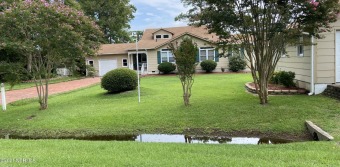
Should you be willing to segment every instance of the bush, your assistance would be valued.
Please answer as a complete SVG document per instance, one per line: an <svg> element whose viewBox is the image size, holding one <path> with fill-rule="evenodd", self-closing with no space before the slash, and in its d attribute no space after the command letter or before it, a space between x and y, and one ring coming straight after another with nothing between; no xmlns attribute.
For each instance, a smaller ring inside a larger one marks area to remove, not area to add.
<svg viewBox="0 0 340 167"><path fill-rule="evenodd" d="M211 72L216 69L217 63L215 61L211 60L205 60L200 63L201 68L207 72Z"/></svg>
<svg viewBox="0 0 340 167"><path fill-rule="evenodd" d="M111 93L117 93L136 89L138 83L137 74L135 71L128 69L124 68L121 68L117 69L110 71L104 75L101 81L101 87Z"/></svg>
<svg viewBox="0 0 340 167"><path fill-rule="evenodd" d="M291 87L295 86L294 80L295 78L295 73L290 71L286 72L287 71L278 71L280 72L275 72L272 77L271 76L270 82L276 84L281 84L285 86L286 87Z"/></svg>
<svg viewBox="0 0 340 167"><path fill-rule="evenodd" d="M90 77L94 77L96 72L95 68L89 65L86 65L87 72L87 76Z"/></svg>
<svg viewBox="0 0 340 167"><path fill-rule="evenodd" d="M172 64L174 63L166 62L164 62L158 65L158 70L164 74L167 74L172 72L176 69L176 65Z"/></svg>
<svg viewBox="0 0 340 167"><path fill-rule="evenodd" d="M237 71L243 70L245 69L247 64L246 65L246 61L239 56L231 56L229 59L229 70L233 72L239 72Z"/></svg>

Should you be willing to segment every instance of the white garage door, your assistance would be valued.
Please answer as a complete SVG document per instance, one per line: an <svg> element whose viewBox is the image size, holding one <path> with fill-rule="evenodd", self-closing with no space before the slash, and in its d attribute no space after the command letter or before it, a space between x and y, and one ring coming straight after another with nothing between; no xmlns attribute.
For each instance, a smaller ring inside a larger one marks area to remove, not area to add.
<svg viewBox="0 0 340 167"><path fill-rule="evenodd" d="M117 60L107 60L101 59L103 60L99 60L99 75L102 76L106 74L108 72L112 70L117 68Z"/></svg>

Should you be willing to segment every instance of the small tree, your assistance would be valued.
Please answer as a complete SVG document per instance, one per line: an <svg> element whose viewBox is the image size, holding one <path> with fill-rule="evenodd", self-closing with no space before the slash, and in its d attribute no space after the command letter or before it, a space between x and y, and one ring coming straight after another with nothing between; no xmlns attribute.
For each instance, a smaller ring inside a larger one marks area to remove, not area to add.
<svg viewBox="0 0 340 167"><path fill-rule="evenodd" d="M177 19L189 19L189 22L194 25L206 25L210 32L215 32L220 38L222 43L236 43L240 47L245 49L246 57L249 62L249 66L259 96L260 104L268 104L268 83L275 70L277 64L285 50L286 44L296 44L302 36L304 32L317 38L321 37L320 33L332 30L329 24L337 20L339 9L339 0L324 0L320 1L310 0L181 0L185 4L192 7L188 12L180 15Z"/></svg>
<svg viewBox="0 0 340 167"><path fill-rule="evenodd" d="M194 77L195 69L197 65L196 60L196 56L198 48L197 47L190 38L184 38L178 46L178 42L172 43L169 44L169 48L173 51L175 61L176 61L178 73L177 73L182 85L184 105L189 106L190 102L189 100L191 96L191 89L194 82Z"/></svg>
<svg viewBox="0 0 340 167"><path fill-rule="evenodd" d="M86 16L80 11L74 9L60 3L50 3L44 0L37 1L29 0L24 1L17 1L11 4L1 3L0 9L7 9L0 13L0 48L8 48L20 52L23 57L30 62L32 67L30 71L36 84L40 105L40 109L45 110L48 106L48 91L49 79L51 78L53 69L66 62L71 62L77 59L81 56L89 56L94 55L100 44L99 39L102 35L102 33L93 21Z"/></svg>

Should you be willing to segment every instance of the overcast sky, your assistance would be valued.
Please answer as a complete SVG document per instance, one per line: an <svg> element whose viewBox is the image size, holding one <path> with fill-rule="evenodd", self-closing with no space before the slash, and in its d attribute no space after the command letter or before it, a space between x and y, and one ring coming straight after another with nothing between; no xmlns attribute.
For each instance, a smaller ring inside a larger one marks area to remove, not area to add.
<svg viewBox="0 0 340 167"><path fill-rule="evenodd" d="M134 13L135 17L130 23L131 29L129 29L133 31L138 30L144 30L147 28L156 28L175 27L188 25L184 22L175 22L174 19L177 16L182 12L186 12L188 9L184 7L180 0L132 0L130 1L137 9L137 10L135 14Z"/></svg>

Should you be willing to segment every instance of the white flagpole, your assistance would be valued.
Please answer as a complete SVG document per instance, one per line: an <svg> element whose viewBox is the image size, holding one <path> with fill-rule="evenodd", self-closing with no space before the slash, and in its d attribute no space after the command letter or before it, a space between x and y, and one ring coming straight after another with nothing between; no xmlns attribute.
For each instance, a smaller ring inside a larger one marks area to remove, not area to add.
<svg viewBox="0 0 340 167"><path fill-rule="evenodd" d="M1 90L2 104L2 110L5 111L6 111L6 103L5 88L3 82L1 85Z"/></svg>
<svg viewBox="0 0 340 167"><path fill-rule="evenodd" d="M138 103L140 103L140 83L139 68L139 62L138 47L138 32L136 32L136 52L137 66L137 71L138 85Z"/></svg>

